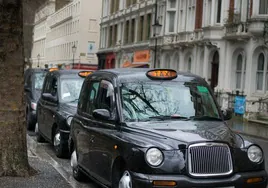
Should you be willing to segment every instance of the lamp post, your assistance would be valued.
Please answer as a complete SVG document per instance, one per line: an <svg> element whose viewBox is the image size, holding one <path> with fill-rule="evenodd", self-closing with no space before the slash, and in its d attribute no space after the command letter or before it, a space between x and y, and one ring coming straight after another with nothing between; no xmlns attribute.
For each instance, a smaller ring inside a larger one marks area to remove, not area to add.
<svg viewBox="0 0 268 188"><path fill-rule="evenodd" d="M39 68L40 55L39 53L37 56L38 63L37 67Z"/></svg>
<svg viewBox="0 0 268 188"><path fill-rule="evenodd" d="M77 48L75 45L75 43L72 47L73 59L73 69L74 67L74 61L75 55Z"/></svg>
<svg viewBox="0 0 268 188"><path fill-rule="evenodd" d="M155 39L155 43L154 56L154 63L153 67L154 69L156 65L157 53L157 36L160 35L161 30L162 26L159 22L158 18L157 17L157 9L158 7L157 0L155 0L155 11L154 20L154 24L152 25L154 33L153 35Z"/></svg>

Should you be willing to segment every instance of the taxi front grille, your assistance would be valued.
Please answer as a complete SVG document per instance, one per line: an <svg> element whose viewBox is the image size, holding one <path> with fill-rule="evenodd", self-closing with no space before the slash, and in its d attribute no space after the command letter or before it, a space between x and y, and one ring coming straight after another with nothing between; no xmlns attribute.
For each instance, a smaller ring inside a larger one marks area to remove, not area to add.
<svg viewBox="0 0 268 188"><path fill-rule="evenodd" d="M194 144L190 146L189 147L188 153L189 161L188 160L189 168L189 174L193 176L199 177L206 176L219 176L228 175L232 173L233 171L232 159L230 150L228 146L229 145L217 143L200 143L198 144Z"/></svg>

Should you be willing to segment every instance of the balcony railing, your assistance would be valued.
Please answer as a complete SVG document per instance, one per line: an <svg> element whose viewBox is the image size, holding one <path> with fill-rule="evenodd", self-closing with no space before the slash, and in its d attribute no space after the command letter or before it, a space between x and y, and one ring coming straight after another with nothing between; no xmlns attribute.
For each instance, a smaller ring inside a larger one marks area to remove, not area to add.
<svg viewBox="0 0 268 188"><path fill-rule="evenodd" d="M229 24L225 25L225 37L229 37L237 39L239 39L239 37L247 37L245 38L249 37L249 30L248 23L231 23L233 24Z"/></svg>

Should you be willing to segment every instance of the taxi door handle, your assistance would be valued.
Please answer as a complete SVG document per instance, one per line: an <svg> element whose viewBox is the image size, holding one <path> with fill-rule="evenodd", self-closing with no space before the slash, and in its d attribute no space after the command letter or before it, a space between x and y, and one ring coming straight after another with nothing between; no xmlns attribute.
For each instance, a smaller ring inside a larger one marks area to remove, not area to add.
<svg viewBox="0 0 268 188"><path fill-rule="evenodd" d="M90 143L94 143L95 137L96 136L91 136Z"/></svg>

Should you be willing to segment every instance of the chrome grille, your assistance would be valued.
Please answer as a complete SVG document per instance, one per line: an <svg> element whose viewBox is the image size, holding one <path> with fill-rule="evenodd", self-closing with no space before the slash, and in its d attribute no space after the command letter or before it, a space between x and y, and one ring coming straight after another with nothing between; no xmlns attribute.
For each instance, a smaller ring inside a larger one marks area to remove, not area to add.
<svg viewBox="0 0 268 188"><path fill-rule="evenodd" d="M198 144L194 144L190 146L189 147L188 153L189 165L189 171L190 175L199 177L206 176L217 176L228 175L232 173L233 172L233 168L231 154L229 147L225 144L215 143L200 143Z"/></svg>

